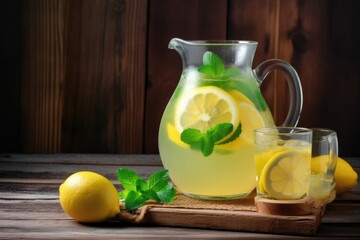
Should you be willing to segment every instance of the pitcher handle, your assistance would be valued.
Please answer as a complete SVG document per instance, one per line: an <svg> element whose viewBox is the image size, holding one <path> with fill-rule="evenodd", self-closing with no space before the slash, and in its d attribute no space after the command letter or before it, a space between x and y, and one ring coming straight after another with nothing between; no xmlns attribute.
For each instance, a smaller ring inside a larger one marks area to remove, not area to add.
<svg viewBox="0 0 360 240"><path fill-rule="evenodd" d="M266 77L269 72L273 70L279 70L284 73L286 78L290 93L290 105L288 113L286 118L282 126L295 127L299 120L300 114L302 110L303 101L303 97L301 84L297 73L293 67L288 63L282 60L276 59L271 59L263 62L256 67L253 72L259 84L260 85Z"/></svg>

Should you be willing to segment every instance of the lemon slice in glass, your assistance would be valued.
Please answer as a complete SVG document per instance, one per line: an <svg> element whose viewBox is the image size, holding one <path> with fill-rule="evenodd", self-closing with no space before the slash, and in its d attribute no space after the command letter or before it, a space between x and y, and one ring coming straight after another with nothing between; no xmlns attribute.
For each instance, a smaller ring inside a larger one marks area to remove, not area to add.
<svg viewBox="0 0 360 240"><path fill-rule="evenodd" d="M284 152L280 152L274 155L266 164L263 169L260 181L267 193L273 198L281 200L289 200L298 199L304 196L308 193L309 189L310 169L310 158L306 158L303 154L298 151L292 150Z"/></svg>
<svg viewBox="0 0 360 240"><path fill-rule="evenodd" d="M225 91L220 88L212 86L206 86L193 89L194 90L188 90L179 101L176 109L175 118L175 125L180 134L186 128L194 128L204 132L220 123L232 123L235 130L239 123L239 110L235 100Z"/></svg>

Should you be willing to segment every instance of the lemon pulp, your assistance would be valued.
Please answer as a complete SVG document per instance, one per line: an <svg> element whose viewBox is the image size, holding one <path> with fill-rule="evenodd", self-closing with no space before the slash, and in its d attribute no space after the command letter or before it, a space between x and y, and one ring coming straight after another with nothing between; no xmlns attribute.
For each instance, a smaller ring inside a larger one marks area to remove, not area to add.
<svg viewBox="0 0 360 240"><path fill-rule="evenodd" d="M228 122L233 124L234 128L236 128L239 122L239 112L236 103L228 93L220 88L212 86L202 87L196 88L184 95L180 101L176 109L175 122L176 127L180 133L185 129L190 128L194 128L203 132L220 123Z"/></svg>

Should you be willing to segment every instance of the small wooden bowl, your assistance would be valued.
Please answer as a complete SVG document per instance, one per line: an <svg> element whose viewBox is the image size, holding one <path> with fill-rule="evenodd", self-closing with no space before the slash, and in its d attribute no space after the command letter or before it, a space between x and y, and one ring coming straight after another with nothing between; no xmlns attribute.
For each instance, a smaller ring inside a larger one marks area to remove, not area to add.
<svg viewBox="0 0 360 240"><path fill-rule="evenodd" d="M307 215L312 213L313 205L309 200L310 199L306 198L298 200L275 200L262 198L258 196L256 196L254 200L255 200L255 205L257 209L257 211L264 214L273 215L296 216L300 216Z"/></svg>

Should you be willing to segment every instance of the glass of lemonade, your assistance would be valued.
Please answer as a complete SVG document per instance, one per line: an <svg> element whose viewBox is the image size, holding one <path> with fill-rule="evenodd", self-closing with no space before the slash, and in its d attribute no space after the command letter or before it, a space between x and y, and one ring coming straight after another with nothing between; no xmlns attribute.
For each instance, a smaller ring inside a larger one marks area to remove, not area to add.
<svg viewBox="0 0 360 240"><path fill-rule="evenodd" d="M309 196L319 200L328 198L335 185L334 178L334 174L337 162L338 154L338 144L337 135L335 131L329 129L315 128L311 130L313 130L312 150L311 169L310 191Z"/></svg>
<svg viewBox="0 0 360 240"><path fill-rule="evenodd" d="M256 164L257 196L264 198L280 200L295 200L304 198L309 195L309 190L311 167L310 160L311 162L312 130L306 128L276 127L274 128L261 128L255 130L255 141L256 147L255 160Z"/></svg>

